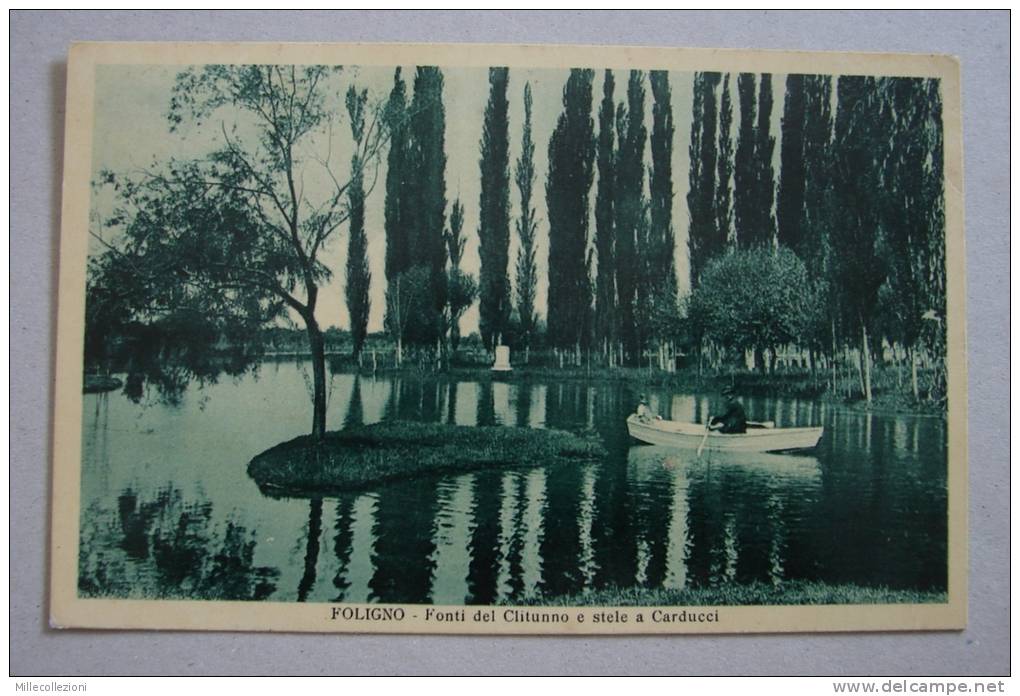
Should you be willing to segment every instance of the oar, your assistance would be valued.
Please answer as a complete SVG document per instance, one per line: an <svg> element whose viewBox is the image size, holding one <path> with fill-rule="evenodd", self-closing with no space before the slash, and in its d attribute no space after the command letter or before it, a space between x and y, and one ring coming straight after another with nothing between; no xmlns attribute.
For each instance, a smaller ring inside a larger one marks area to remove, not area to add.
<svg viewBox="0 0 1020 696"><path fill-rule="evenodd" d="M707 422L706 424L705 434L701 442L697 451L697 458L701 459L700 458L704 447L707 441L710 432Z"/></svg>

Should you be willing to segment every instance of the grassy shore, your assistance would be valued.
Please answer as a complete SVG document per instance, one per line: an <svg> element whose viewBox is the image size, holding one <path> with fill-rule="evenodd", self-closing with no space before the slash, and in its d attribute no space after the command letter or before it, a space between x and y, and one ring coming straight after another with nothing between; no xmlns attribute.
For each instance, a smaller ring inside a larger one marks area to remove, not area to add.
<svg viewBox="0 0 1020 696"><path fill-rule="evenodd" d="M549 381L581 381L622 382L651 389L666 388L686 393L720 393L725 387L734 386L738 394L746 396L802 398L838 405L855 411L931 415L945 415L945 401L916 400L897 381L899 377L894 368L874 368L873 399L870 404L858 395L848 399L844 393L834 393L829 390L825 374L812 375L806 372L782 372L766 374L745 371L718 374L687 369L670 372L644 367L605 367L525 365L515 365L512 371L494 376L489 366L455 364L440 373L430 367L423 369L409 364L399 368L390 366L380 367L374 374L390 376L404 375L437 377L447 379L484 380L495 378L510 382ZM339 362L333 365L334 371L358 372L358 365L348 362ZM359 370L366 374L372 374L371 367Z"/></svg>
<svg viewBox="0 0 1020 696"><path fill-rule="evenodd" d="M563 431L506 427L476 427L410 422L390 421L328 433L322 442L303 435L257 455L249 464L248 473L264 491L284 495L311 495L364 488L381 482L439 472L465 471L490 468L523 467L577 460L597 460L607 453L596 436L584 437Z"/></svg>
<svg viewBox="0 0 1020 696"><path fill-rule="evenodd" d="M948 601L946 592L930 592L859 586L851 584L832 584L808 581L789 581L775 585L763 583L739 584L727 584L718 586L680 589L645 588L605 589L567 595L534 598L522 603L530 605L561 606L724 606L807 605L944 603Z"/></svg>

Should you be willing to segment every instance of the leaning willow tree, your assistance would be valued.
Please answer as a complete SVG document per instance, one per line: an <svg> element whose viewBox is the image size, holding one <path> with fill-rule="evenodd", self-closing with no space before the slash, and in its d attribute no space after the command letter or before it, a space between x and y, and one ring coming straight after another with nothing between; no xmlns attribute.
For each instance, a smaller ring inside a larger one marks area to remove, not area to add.
<svg viewBox="0 0 1020 696"><path fill-rule="evenodd" d="M130 282L130 302L139 321L184 308L196 317L214 317L263 325L289 315L299 317L306 328L313 367L312 437L325 436L326 382L323 334L315 315L320 289L333 275L321 257L351 217L351 182L375 181L363 171L376 166L386 138L375 110L366 115L361 139L351 144L354 171L339 172L331 158L335 132L343 118L339 66L211 65L186 70L178 75L170 97L169 130L211 142L209 153L188 161L170 158L137 175L103 174L99 183L115 188L119 205L96 236L106 251L93 267L97 283Z"/></svg>

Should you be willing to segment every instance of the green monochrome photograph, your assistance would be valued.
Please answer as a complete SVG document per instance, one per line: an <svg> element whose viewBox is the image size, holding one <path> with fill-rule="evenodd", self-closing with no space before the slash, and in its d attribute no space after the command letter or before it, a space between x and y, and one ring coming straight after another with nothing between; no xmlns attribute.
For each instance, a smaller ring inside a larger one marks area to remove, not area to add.
<svg viewBox="0 0 1020 696"><path fill-rule="evenodd" d="M60 271L51 622L61 627L497 633L660 632L961 628L966 622L966 376L959 67L948 57L533 46L222 44L76 44L71 50Z"/></svg>

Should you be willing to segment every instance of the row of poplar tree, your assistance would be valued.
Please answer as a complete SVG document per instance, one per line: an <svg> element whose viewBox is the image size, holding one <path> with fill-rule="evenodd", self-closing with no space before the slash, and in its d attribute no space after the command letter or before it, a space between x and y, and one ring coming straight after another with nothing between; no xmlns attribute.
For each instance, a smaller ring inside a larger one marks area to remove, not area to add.
<svg viewBox="0 0 1020 696"><path fill-rule="evenodd" d="M945 257L941 96L936 80L894 77L789 75L786 79L778 173L775 169L772 75L703 73L694 74L688 202L691 300L683 304L677 296L672 170L674 125L669 78L665 71L629 71L625 96L617 100L614 72L605 70L596 122L593 116L594 70L572 69L563 90L563 107L549 142L545 197L548 214L548 292L545 345L577 357L593 353L609 364L636 364L650 347L671 350L680 342L762 352L792 346L832 365L851 348L860 370L862 390L869 399L872 355L884 345L900 348L911 362L915 395L919 352L930 365L944 355ZM386 274L386 326L401 350L407 343L445 349L447 335L456 348L459 316L478 296L481 337L487 349L505 341L526 349L535 339L537 271L531 88L525 85L520 157L510 169L507 68L491 68L480 146L479 248L481 263L478 281L459 269L464 247L463 205L456 199L446 221L443 76L437 67L417 67L411 96L399 68L383 115L390 134L385 190ZM352 222L347 285L355 340L364 335L368 309L351 305L351 287L368 288L364 233ZM743 305L715 318L727 327L713 330L712 312L698 309L727 302L725 288L745 286L753 300L728 298ZM782 272L757 275L738 255L769 250ZM519 238L511 285L511 226ZM518 217L511 222L511 181L519 199ZM645 115L648 87L652 94L650 134ZM784 296L755 285L787 285ZM588 229L595 173L594 230ZM735 138L733 131L735 86L739 108Z"/></svg>
<svg viewBox="0 0 1020 696"><path fill-rule="evenodd" d="M508 340L512 332L526 346L538 323L534 308L537 283L536 235L537 223L532 198L534 179L534 143L531 136L532 95L529 84L524 89L525 118L522 135L522 150L514 171L522 211L515 225L520 244L516 268L517 293L512 293L508 272L510 237L510 186L508 98L509 69L492 67L489 71L490 93L484 116L480 161L481 187L478 230L481 264L478 280L459 269L466 241L463 230L464 208L460 200L453 201L448 227L446 223L443 76L438 67L417 67L410 97L400 69L395 70L393 86L383 113L390 136L385 187L386 281L386 328L396 341L399 361L407 344L447 350L447 337L455 350L459 339L459 318L477 297L480 303L480 333L487 349ZM367 326L367 311L352 313L356 347ZM367 283L367 272L362 272L357 283Z"/></svg>
<svg viewBox="0 0 1020 696"><path fill-rule="evenodd" d="M693 333L756 352L792 345L807 352L813 365L822 358L835 370L836 360L857 364L862 395L871 400L871 369L876 351L886 349L910 362L914 397L919 397L918 366L922 361L933 369L928 395L944 393L946 288L942 101L937 80L893 77L790 75L786 77L778 184L773 169L775 139L769 129L773 104L771 75L741 74L735 79L741 113L734 153L730 133L733 109L730 75L699 73L695 76L688 206L690 217L689 245L692 294L688 315ZM736 296L741 305L753 306L758 298L768 298L772 305L742 316L739 309L713 317L735 284L744 284L752 295ZM776 268L773 277L759 277L738 257L768 248L775 260L757 264ZM735 315L756 328L734 335ZM794 285L794 292L785 297L766 285Z"/></svg>
<svg viewBox="0 0 1020 696"><path fill-rule="evenodd" d="M672 146L674 130L669 81L666 72L631 72L625 102L616 103L614 73L606 70L597 139L592 112L594 70L572 69L563 91L563 109L548 145L549 165L545 186L549 233L546 345L578 355L597 346L613 362L634 358L647 338L645 308L655 306L668 317L677 317L677 295L672 221ZM481 337L487 349L506 341L528 350L536 335L538 319L535 309L538 274L536 250L537 217L533 201L535 178L531 88L525 84L521 152L512 170L519 202L519 214L512 224L519 244L510 284L511 178L507 89L510 70L491 67L480 149L479 251L481 263L478 281L459 270L464 246L462 203L455 200L446 227L443 79L438 67L417 67L410 99L399 68L384 113L390 136L385 189L386 277L386 327L397 342L399 356L405 344L444 347L447 334L456 348L459 315L478 297ZM348 261L348 301L356 345L367 327L367 307L351 302L351 288L367 288L368 276L362 228L352 224ZM647 129L645 125L646 80L651 86L654 100L648 197L645 191ZM589 231L590 195L596 169L598 173L594 240Z"/></svg>

